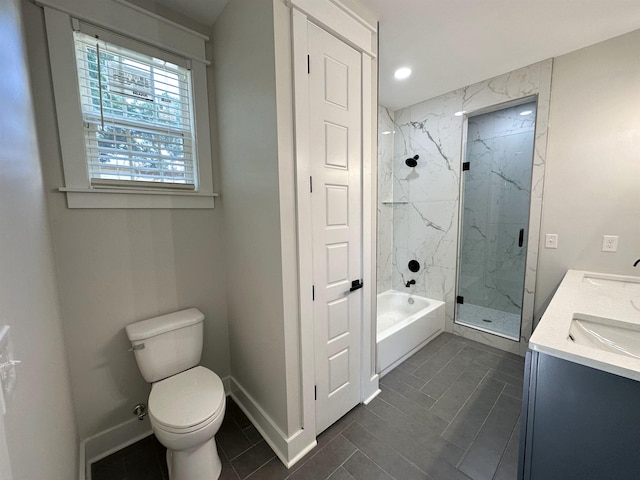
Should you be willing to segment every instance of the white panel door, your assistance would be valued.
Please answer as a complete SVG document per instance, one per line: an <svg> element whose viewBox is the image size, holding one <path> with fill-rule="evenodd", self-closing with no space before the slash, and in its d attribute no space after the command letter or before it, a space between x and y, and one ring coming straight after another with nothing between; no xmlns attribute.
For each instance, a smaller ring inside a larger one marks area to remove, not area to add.
<svg viewBox="0 0 640 480"><path fill-rule="evenodd" d="M316 435L324 430L360 402L360 372L362 305L362 289L352 289L354 281L360 282L362 278L362 238L361 61L359 53L341 41L314 25L309 24L309 69L310 143L312 186L313 259L316 390Z"/></svg>

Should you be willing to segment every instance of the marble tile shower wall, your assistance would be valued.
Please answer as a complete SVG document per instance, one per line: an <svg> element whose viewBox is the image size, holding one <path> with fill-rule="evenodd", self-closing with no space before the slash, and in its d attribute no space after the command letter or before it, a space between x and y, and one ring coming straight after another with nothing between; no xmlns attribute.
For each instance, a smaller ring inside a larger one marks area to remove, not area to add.
<svg viewBox="0 0 640 480"><path fill-rule="evenodd" d="M519 344L454 324L454 305L456 281L461 162L464 118L453 114L462 111L472 112L518 99L538 95L538 114L535 144L532 196L528 237L527 268L522 335L524 342L528 340L532 330L533 301L544 172L552 60L547 60L443 95L393 112L394 129L393 142L393 150L391 187L385 182L389 172L383 160L379 156L379 192L389 193L389 187L394 201L399 202L391 207L379 204L379 231L391 230L394 237L379 241L378 256L379 291L382 283L388 281L388 262L384 255L384 241L393 243L391 282L393 289L408 291L446 302L447 329L466 337L516 353L523 353L525 342ZM423 268L417 273L411 273L407 267L410 259L417 259ZM413 168L406 166L405 159L419 154L418 165ZM417 284L407 289L405 285L409 279L415 279ZM379 202L387 199L380 193Z"/></svg>
<svg viewBox="0 0 640 480"><path fill-rule="evenodd" d="M393 197L393 174L392 170L394 127L394 113L383 106L378 106L378 184L377 219L378 223L377 244L377 292L381 293L392 288L393 240L393 219L394 207L392 203Z"/></svg>
<svg viewBox="0 0 640 480"><path fill-rule="evenodd" d="M535 117L533 113L522 117L519 112L528 111L535 112L535 102L469 118L468 125L465 161L470 162L470 169L464 173L464 184L462 232L458 294L464 296L465 302L506 312L520 314L522 302L523 275L526 258L526 250L518 245L520 229L527 230L532 164Z"/></svg>

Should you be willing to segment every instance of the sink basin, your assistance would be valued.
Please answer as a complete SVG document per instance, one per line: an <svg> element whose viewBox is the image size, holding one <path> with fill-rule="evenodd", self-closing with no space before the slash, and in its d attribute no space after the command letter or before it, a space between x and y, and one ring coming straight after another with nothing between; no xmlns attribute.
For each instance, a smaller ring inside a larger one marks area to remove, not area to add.
<svg viewBox="0 0 640 480"><path fill-rule="evenodd" d="M615 275L591 273L585 273L582 280L582 283L598 286L608 286L615 287L619 289L627 290L631 293L636 293L640 294L640 277L635 277L619 275Z"/></svg>
<svg viewBox="0 0 640 480"><path fill-rule="evenodd" d="M583 314L574 314L573 318L570 325L569 334L567 341L606 352L610 352L632 358L640 359L640 325L632 323L621 322L617 320L599 317Z"/></svg>

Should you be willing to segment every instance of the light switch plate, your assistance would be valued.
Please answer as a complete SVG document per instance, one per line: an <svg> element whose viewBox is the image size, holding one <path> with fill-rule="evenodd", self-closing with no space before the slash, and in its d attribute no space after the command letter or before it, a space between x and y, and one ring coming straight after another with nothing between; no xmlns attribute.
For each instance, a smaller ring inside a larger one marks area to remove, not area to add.
<svg viewBox="0 0 640 480"><path fill-rule="evenodd" d="M558 247L558 235L556 234L546 234L545 237L545 248L552 249L557 249Z"/></svg>

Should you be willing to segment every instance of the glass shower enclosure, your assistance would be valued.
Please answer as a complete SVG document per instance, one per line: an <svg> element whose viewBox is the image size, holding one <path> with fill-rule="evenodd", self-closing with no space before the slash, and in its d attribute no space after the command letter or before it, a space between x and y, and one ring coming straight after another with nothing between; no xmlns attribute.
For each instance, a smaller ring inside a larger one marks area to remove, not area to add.
<svg viewBox="0 0 640 480"><path fill-rule="evenodd" d="M462 171L461 229L458 257L458 282L456 302L456 323L514 340L519 342L523 300L534 146L536 101L468 117L466 150Z"/></svg>

